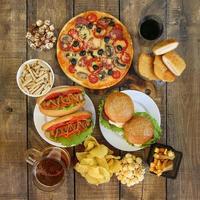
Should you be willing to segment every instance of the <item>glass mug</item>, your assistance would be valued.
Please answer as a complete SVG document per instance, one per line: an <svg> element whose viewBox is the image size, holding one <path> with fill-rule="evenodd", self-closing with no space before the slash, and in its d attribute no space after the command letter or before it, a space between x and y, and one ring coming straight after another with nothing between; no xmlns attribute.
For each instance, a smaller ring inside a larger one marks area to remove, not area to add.
<svg viewBox="0 0 200 200"><path fill-rule="evenodd" d="M32 174L33 182L38 188L44 191L52 191L56 189L64 182L65 176L66 173L70 166L71 161L69 153L65 150L61 148L57 147L48 147L41 151L36 150L38 149L31 148L33 149L28 149L25 155L25 158L26 162L33 166L32 170Z"/></svg>

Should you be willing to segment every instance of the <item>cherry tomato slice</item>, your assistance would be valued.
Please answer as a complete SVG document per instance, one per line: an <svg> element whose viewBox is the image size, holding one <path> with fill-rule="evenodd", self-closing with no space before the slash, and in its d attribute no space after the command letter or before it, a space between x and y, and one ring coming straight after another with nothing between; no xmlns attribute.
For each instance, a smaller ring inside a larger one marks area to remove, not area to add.
<svg viewBox="0 0 200 200"><path fill-rule="evenodd" d="M121 56L121 58L120 58L123 63L128 64L130 62L131 58L130 54L126 52L123 52Z"/></svg>
<svg viewBox="0 0 200 200"><path fill-rule="evenodd" d="M116 79L120 78L121 73L119 72L121 71L115 70L117 71L113 71L112 76L115 80Z"/></svg>
<svg viewBox="0 0 200 200"><path fill-rule="evenodd" d="M69 65L68 69L70 73L75 73L76 69L75 70L75 66L71 65Z"/></svg>
<svg viewBox="0 0 200 200"><path fill-rule="evenodd" d="M88 77L89 81L94 84L95 83L99 82L98 81L98 77L96 75L92 74L91 73Z"/></svg>
<svg viewBox="0 0 200 200"><path fill-rule="evenodd" d="M91 13L87 16L87 20L90 22L94 22L98 19L97 18L96 14L92 13Z"/></svg>

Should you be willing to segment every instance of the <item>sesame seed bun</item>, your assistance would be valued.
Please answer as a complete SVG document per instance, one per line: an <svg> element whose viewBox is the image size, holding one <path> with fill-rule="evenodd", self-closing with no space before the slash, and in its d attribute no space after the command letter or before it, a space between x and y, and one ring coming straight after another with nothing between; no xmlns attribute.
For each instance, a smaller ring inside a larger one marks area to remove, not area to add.
<svg viewBox="0 0 200 200"><path fill-rule="evenodd" d="M141 116L133 116L126 124L125 122L124 129L124 136L127 141L132 144L137 145L141 145L145 143L151 139L153 138L154 134L154 129L153 125L149 119L145 117Z"/></svg>
<svg viewBox="0 0 200 200"><path fill-rule="evenodd" d="M123 123L127 122L133 116L134 110L134 105L130 97L127 95L121 92L114 92L109 95L108 95L106 99L105 98L104 110L109 119L114 122Z"/></svg>

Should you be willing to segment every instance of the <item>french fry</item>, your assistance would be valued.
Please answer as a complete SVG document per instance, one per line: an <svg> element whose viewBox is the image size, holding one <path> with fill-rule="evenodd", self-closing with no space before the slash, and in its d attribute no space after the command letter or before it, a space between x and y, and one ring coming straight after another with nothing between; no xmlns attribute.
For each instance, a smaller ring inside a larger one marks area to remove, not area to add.
<svg viewBox="0 0 200 200"><path fill-rule="evenodd" d="M171 150L166 149L168 148L160 148L156 147L154 150L154 154L153 155L154 159L153 162L150 163L150 171L156 174L158 175L156 176L161 176L163 172L168 171L173 169L173 160L175 157L175 153Z"/></svg>
<svg viewBox="0 0 200 200"><path fill-rule="evenodd" d="M155 153L159 153L159 148L156 147L154 150Z"/></svg>

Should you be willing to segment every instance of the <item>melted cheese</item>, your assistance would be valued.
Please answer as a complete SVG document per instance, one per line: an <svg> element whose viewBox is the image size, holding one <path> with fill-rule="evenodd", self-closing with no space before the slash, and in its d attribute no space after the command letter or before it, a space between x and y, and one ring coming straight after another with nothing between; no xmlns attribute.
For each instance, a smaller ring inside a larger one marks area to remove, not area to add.
<svg viewBox="0 0 200 200"><path fill-rule="evenodd" d="M76 67L75 67L78 72L85 72L83 73L89 74L89 72L87 68L88 67L83 67L76 65Z"/></svg>
<svg viewBox="0 0 200 200"><path fill-rule="evenodd" d="M109 123L118 127L121 128L123 127L124 123L114 122L110 120L109 119Z"/></svg>

